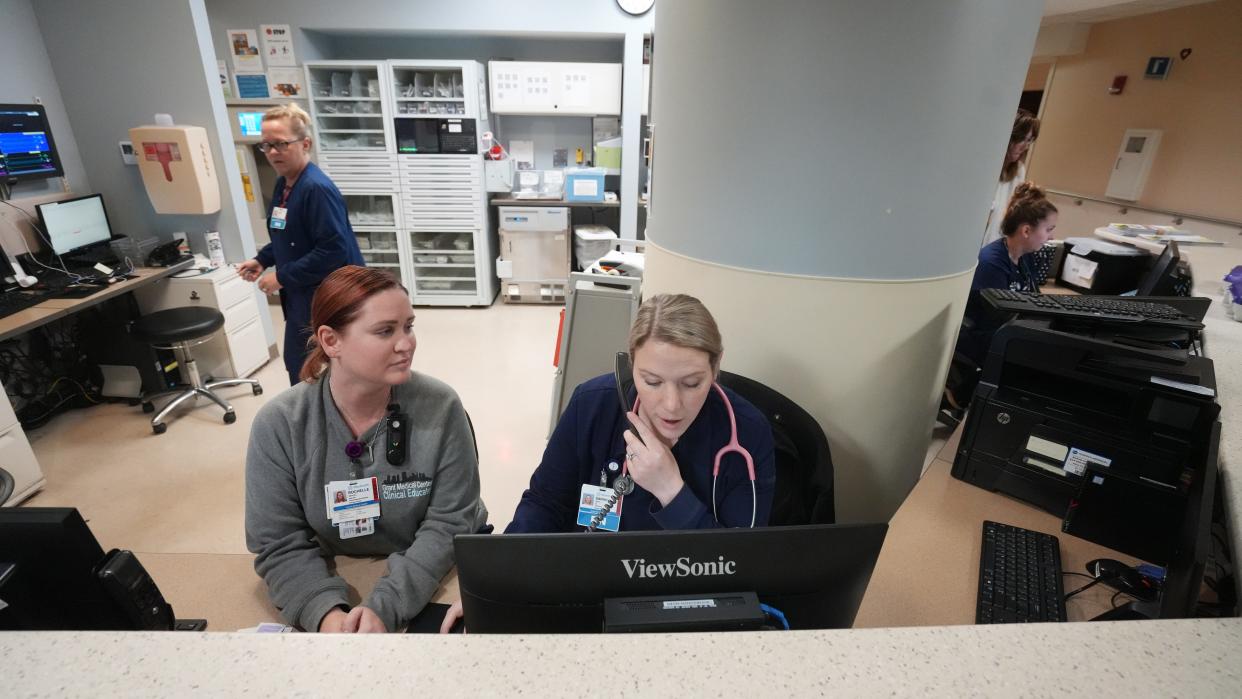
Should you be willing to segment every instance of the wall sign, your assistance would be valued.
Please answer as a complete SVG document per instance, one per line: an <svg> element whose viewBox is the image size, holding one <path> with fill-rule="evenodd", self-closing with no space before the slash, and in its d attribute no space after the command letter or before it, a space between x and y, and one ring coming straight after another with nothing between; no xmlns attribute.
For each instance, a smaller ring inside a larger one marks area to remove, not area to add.
<svg viewBox="0 0 1242 699"><path fill-rule="evenodd" d="M1152 79L1166 79L1171 65L1171 57L1163 56L1165 57L1150 57L1145 72L1145 78Z"/></svg>

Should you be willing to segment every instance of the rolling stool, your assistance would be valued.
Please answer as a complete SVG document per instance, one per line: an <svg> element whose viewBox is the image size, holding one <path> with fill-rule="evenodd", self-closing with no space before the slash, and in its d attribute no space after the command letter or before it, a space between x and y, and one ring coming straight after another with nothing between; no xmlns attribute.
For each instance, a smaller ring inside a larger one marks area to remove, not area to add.
<svg viewBox="0 0 1242 699"><path fill-rule="evenodd" d="M131 324L130 330L134 336L156 348L172 350L175 354L184 379L188 378L190 384L179 384L175 387L142 396L143 412L153 412L155 408L151 400L162 395L179 394L152 418L151 425L155 434L162 434L168 429L163 419L184 402L198 396L205 396L225 410L223 420L227 425L236 421L236 415L231 405L213 392L217 388L247 384L251 386L254 395L261 395L262 387L256 379L232 378L203 383L189 348L208 341L224 324L224 316L217 309L202 307L182 307L157 311L143 316Z"/></svg>

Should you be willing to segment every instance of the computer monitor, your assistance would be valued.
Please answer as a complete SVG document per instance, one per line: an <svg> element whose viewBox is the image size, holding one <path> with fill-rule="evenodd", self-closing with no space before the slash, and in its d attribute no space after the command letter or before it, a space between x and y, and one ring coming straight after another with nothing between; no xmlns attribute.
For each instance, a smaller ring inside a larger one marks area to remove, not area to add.
<svg viewBox="0 0 1242 699"><path fill-rule="evenodd" d="M252 138L260 138L262 120L265 112L261 111L237 111L235 114L238 121L238 128L239 132L243 137Z"/></svg>
<svg viewBox="0 0 1242 699"><path fill-rule="evenodd" d="M887 531L887 524L845 524L784 527L654 532L464 535L455 537L455 552L466 627L470 633L593 633L602 631L604 599L656 595L704 595L755 592L760 601L782 612L792 629L845 628L851 627Z"/></svg>
<svg viewBox="0 0 1242 699"><path fill-rule="evenodd" d="M101 194L94 194L81 197L42 204L36 206L40 223L46 232L54 252L58 255L70 255L97 246L106 245L112 234Z"/></svg>
<svg viewBox="0 0 1242 699"><path fill-rule="evenodd" d="M0 104L0 180L7 181L42 179L61 176L63 171L43 106L36 104Z"/></svg>
<svg viewBox="0 0 1242 699"><path fill-rule="evenodd" d="M1177 278L1180 256L1177 244L1171 241L1166 243L1162 253L1146 274L1136 291L1136 296L1170 296L1175 295L1175 282Z"/></svg>
<svg viewBox="0 0 1242 699"><path fill-rule="evenodd" d="M108 592L94 571L105 559L105 553L75 508L0 508L0 598L8 604L0 610L0 630L126 630L135 628L133 621Z"/></svg>

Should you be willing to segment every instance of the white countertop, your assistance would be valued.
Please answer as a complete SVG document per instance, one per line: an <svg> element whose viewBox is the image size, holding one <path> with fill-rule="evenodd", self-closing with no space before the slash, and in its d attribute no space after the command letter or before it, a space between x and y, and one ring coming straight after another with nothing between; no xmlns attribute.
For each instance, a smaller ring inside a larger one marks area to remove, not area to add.
<svg viewBox="0 0 1242 699"><path fill-rule="evenodd" d="M968 626L810 632L584 636L334 636L311 634L95 633L0 634L5 696L226 695L341 695L355 690L367 696L505 696L528 693L539 696L628 695L716 695L722 687L731 695L774 696L841 694L848 696L968 695L1193 696L1237 696L1242 693L1242 619L972 627Z"/></svg>

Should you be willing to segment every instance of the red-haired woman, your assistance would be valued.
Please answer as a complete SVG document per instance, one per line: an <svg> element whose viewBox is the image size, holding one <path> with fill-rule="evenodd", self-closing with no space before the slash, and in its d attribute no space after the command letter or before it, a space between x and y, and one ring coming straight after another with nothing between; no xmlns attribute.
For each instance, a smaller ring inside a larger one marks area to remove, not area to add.
<svg viewBox="0 0 1242 699"><path fill-rule="evenodd" d="M407 292L387 272L348 265L328 275L314 296L311 312L313 335L299 383L264 406L256 417L251 434L246 463L246 533L248 550L256 554L255 569L267 584L272 601L289 623L311 631L372 632L399 631L423 609L452 565L452 539L455 534L476 532L485 526L487 514L480 497L478 467L471 428L457 394L443 382L409 370L416 343L412 328L414 319ZM388 570L358 607L349 608L346 582L331 572L326 555L388 555Z"/></svg>

